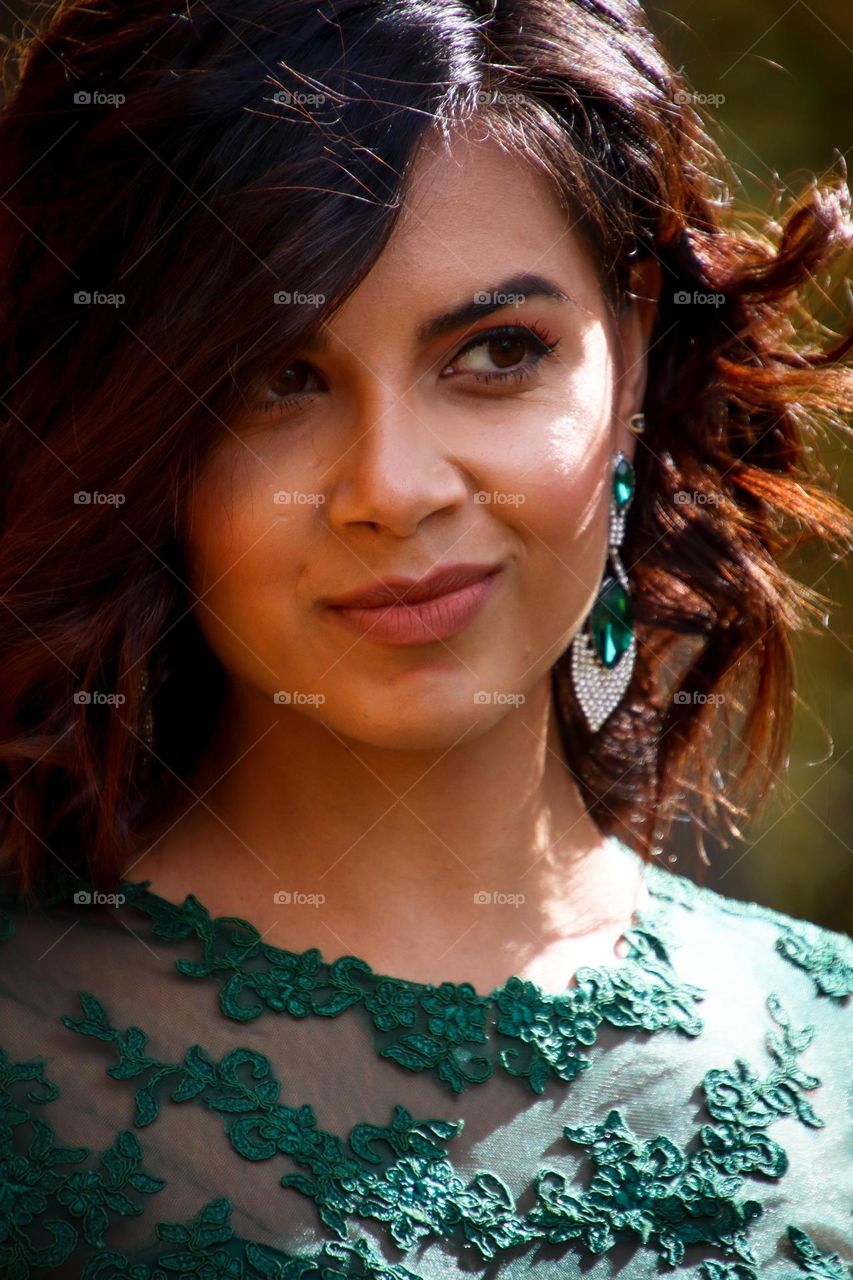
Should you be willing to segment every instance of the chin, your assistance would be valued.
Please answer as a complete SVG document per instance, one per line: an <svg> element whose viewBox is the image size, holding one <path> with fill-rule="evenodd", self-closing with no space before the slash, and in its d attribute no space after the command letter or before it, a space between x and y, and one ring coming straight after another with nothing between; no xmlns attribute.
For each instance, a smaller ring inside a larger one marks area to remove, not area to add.
<svg viewBox="0 0 853 1280"><path fill-rule="evenodd" d="M360 718L354 708L352 716L342 717L336 722L329 720L329 726L335 733L380 749L407 751L447 750L463 737L467 743L486 732L506 709L472 704L474 700L453 698L442 702L433 698L427 706L403 705L397 697L383 715L383 709L376 706L364 709L364 715Z"/></svg>

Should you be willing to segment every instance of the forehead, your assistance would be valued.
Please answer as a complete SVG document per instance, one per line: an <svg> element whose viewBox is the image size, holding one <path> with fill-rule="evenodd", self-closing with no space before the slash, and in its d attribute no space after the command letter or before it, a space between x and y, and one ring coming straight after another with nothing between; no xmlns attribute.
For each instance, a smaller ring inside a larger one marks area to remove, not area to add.
<svg viewBox="0 0 853 1280"><path fill-rule="evenodd" d="M603 302L590 254L546 174L524 155L507 150L474 126L455 128L448 139L430 135L417 156L404 193L401 212L390 239L371 270L329 326L333 329L367 307L380 311L401 306L416 324L421 318L440 313L450 301L491 288L511 276L529 273L556 279L588 314L601 317Z"/></svg>
<svg viewBox="0 0 853 1280"><path fill-rule="evenodd" d="M520 152L506 149L472 125L455 127L448 139L429 135L415 161L403 199L403 210L388 247L401 256L426 250L428 237L442 238L459 256L479 261L482 251L498 242L531 256L548 253L557 245L568 258L580 247L569 231L571 219L560 203L555 188L541 168Z"/></svg>

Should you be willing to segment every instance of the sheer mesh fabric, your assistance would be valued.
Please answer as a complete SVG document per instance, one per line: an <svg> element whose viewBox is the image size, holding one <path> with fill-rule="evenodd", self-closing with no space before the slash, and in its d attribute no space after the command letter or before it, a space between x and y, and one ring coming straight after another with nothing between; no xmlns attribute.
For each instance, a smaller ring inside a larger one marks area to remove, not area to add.
<svg viewBox="0 0 853 1280"><path fill-rule="evenodd" d="M853 1071L848 1008L853 982L851 939L752 904L735 903L657 866L646 871L652 906L627 934L628 954L611 966L581 970L563 998L514 980L487 996L447 985L407 983L323 956L300 968L294 955L255 941L250 927L212 921L130 885L127 903L104 913L72 900L35 911L6 905L0 970L0 1275L142 1280L188 1276L358 1276L647 1278L669 1271L703 1280L849 1276L853 1168L849 1093Z"/></svg>

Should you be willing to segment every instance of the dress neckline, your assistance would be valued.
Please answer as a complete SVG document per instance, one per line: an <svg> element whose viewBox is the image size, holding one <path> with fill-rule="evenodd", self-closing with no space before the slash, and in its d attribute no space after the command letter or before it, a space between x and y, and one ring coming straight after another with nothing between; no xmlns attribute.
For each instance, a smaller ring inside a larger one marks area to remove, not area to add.
<svg viewBox="0 0 853 1280"><path fill-rule="evenodd" d="M121 898L109 913L99 913L99 927L134 937L156 960L192 983L216 987L218 1008L227 1019L243 1024L260 1018L333 1019L345 1014L365 1021L379 1058L415 1073L426 1073L455 1094L485 1083L498 1069L539 1095L556 1080L568 1083L592 1065L591 1052L604 1025L621 1034L674 1032L693 1037L704 1028L695 1006L707 993L676 970L669 951L682 945L683 935L672 904L690 904L689 881L619 843L625 853L642 865L646 898L620 936L628 950L607 963L579 967L561 993L548 992L532 980L512 976L485 996L467 982L421 982L375 972L366 961L349 953L329 962L318 947L297 953L266 942L256 926L241 917L213 916L192 893L179 905L150 890L148 881L120 880ZM85 914L94 926L94 890L79 879L55 889L47 906L71 907ZM146 920L148 937L179 945L181 953L169 961L145 941L139 918ZM93 994L79 993L85 1007L103 1021L109 1017Z"/></svg>
<svg viewBox="0 0 853 1280"><path fill-rule="evenodd" d="M657 901L660 878L673 875L658 864L645 863L633 849L613 834L604 838L626 856L627 869L643 866L638 901L627 924L614 942L612 957L594 964L581 964L568 978L560 992L547 991L535 980L512 975L486 993L470 982L440 979L426 982L376 970L367 961L351 952L346 952L333 959L318 945L299 951L264 941L260 930L246 917L234 915L213 916L197 894L188 893L181 904L150 889L150 881L122 879L120 886L127 904L151 916L154 933L159 933L157 922L165 925L167 937L184 922L184 933L197 933L201 938L211 928L215 934L230 932L235 945L259 946L267 959L276 962L301 960L332 973L355 965L376 984L387 983L409 990L417 995L452 989L462 989L478 1002L493 1004L508 990L520 986L544 1001L566 999L587 975L627 974L638 960L664 959L670 967L662 935L661 904Z"/></svg>

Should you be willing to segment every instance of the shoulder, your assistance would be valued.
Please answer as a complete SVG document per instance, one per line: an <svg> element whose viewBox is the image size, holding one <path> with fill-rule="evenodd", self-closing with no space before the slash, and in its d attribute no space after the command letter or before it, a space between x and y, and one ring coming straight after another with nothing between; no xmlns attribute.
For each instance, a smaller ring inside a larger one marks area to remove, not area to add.
<svg viewBox="0 0 853 1280"><path fill-rule="evenodd" d="M705 985L727 984L745 1000L750 991L764 989L792 1003L802 1015L832 1008L838 1012L848 1007L853 988L853 939L842 933L754 902L738 900L710 887L700 885L655 863L647 868L646 881L654 910L671 931L676 966L680 956L692 971L701 970Z"/></svg>

